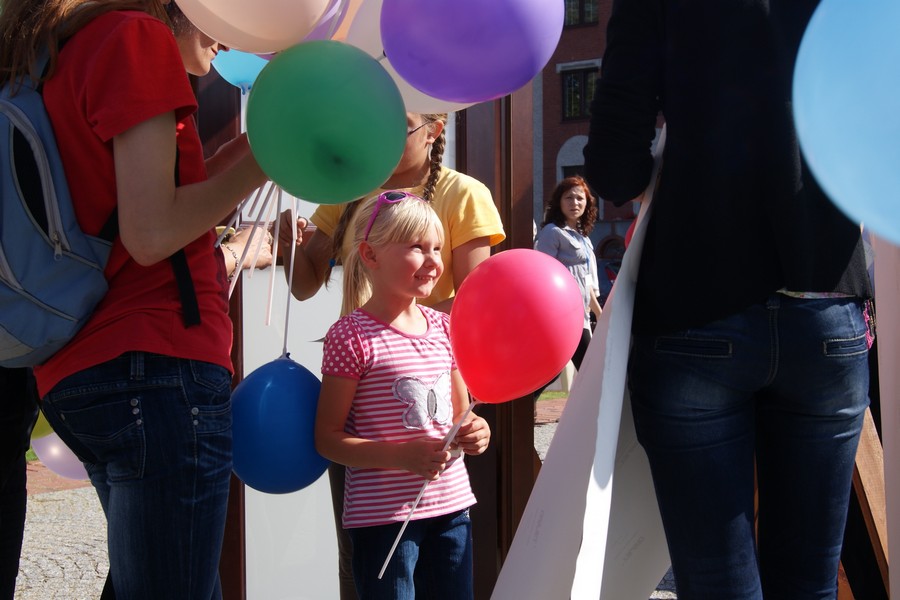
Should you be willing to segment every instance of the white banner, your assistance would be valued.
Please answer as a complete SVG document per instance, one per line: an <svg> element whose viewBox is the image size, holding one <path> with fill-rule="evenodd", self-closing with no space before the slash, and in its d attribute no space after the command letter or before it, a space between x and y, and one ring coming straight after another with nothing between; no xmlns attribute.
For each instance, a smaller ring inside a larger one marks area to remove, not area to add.
<svg viewBox="0 0 900 600"><path fill-rule="evenodd" d="M572 390L492 594L492 600L517 600L558 598L620 600L648 600L670 565L646 456L636 440L627 393L626 378L637 272L665 138L664 129L657 144L655 173L644 197L634 234Z"/></svg>

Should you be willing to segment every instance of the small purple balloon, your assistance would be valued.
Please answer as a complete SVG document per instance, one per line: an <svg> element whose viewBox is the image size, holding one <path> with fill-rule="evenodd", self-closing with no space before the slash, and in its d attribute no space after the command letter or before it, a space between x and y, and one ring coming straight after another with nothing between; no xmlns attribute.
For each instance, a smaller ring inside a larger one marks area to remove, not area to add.
<svg viewBox="0 0 900 600"><path fill-rule="evenodd" d="M381 15L381 30L385 53L396 72L415 88L432 97L459 103L477 103L505 96L524 86L540 72L550 59L560 39L564 20L564 2L556 0L384 0Z"/></svg>
<svg viewBox="0 0 900 600"><path fill-rule="evenodd" d="M77 480L87 480L88 476L83 464L58 436L55 432L43 437L31 440L31 446L40 461L53 472L65 478Z"/></svg>

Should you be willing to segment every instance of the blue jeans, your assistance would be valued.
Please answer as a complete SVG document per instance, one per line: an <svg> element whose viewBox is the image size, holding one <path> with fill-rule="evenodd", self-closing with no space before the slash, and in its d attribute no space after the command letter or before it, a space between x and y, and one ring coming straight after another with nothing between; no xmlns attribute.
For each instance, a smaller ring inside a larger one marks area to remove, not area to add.
<svg viewBox="0 0 900 600"><path fill-rule="evenodd" d="M469 600L474 597L473 570L472 528L468 509L439 517L410 521L386 569L382 579L378 580L378 574L402 524L398 523L388 525L347 529L353 545L353 574L360 600L411 600L417 597L429 600Z"/></svg>
<svg viewBox="0 0 900 600"><path fill-rule="evenodd" d="M637 438L647 452L673 566L679 600L798 600L835 598L838 569L856 451L868 397L866 325L859 302L851 299L797 299L775 294L767 302L705 326L666 336L635 336L629 366L629 383ZM754 466L758 484L758 533L754 536Z"/></svg>
<svg viewBox="0 0 900 600"><path fill-rule="evenodd" d="M232 466L230 373L218 365L132 351L117 358L64 379L44 398L43 409L50 425L84 463L107 518L110 568L117 597L132 600L201 600L221 598L218 569L226 517L227 502Z"/></svg>

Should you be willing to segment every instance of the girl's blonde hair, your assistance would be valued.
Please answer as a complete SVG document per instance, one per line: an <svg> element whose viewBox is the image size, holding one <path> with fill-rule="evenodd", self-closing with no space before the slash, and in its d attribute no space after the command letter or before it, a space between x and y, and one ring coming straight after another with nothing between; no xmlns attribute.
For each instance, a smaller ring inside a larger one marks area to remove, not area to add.
<svg viewBox="0 0 900 600"><path fill-rule="evenodd" d="M388 243L416 241L431 231L436 231L442 245L444 240L443 227L438 216L429 203L414 195L407 194L407 198L394 203L378 203L378 195L362 201L350 222L346 233L352 235L353 249L344 260L343 269L343 298L341 314L346 315L367 302L372 297L372 284L368 273L363 264L359 254L359 244L364 241L376 247ZM366 230L376 206L378 211L366 237Z"/></svg>

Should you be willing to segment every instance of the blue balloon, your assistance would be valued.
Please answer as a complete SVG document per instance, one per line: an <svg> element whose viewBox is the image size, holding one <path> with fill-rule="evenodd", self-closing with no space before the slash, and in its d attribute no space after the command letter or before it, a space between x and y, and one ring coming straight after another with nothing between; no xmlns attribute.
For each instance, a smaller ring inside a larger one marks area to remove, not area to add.
<svg viewBox="0 0 900 600"><path fill-rule="evenodd" d="M793 79L793 109L802 151L819 183L835 204L854 221L862 222L876 234L900 245L900 111L897 106L900 95L900 35L900 3L896 0L822 0L812 17L800 45Z"/></svg>
<svg viewBox="0 0 900 600"><path fill-rule="evenodd" d="M234 50L220 51L212 62L212 64L223 79L242 90L242 93L247 93L256 79L258 75L269 61L255 54Z"/></svg>
<svg viewBox="0 0 900 600"><path fill-rule="evenodd" d="M259 491L275 494L295 492L315 482L326 470L329 462L316 451L314 440L315 417L321 383L310 371L289 358L280 358L259 367L242 380L232 393L233 417L233 471L245 484Z"/></svg>

